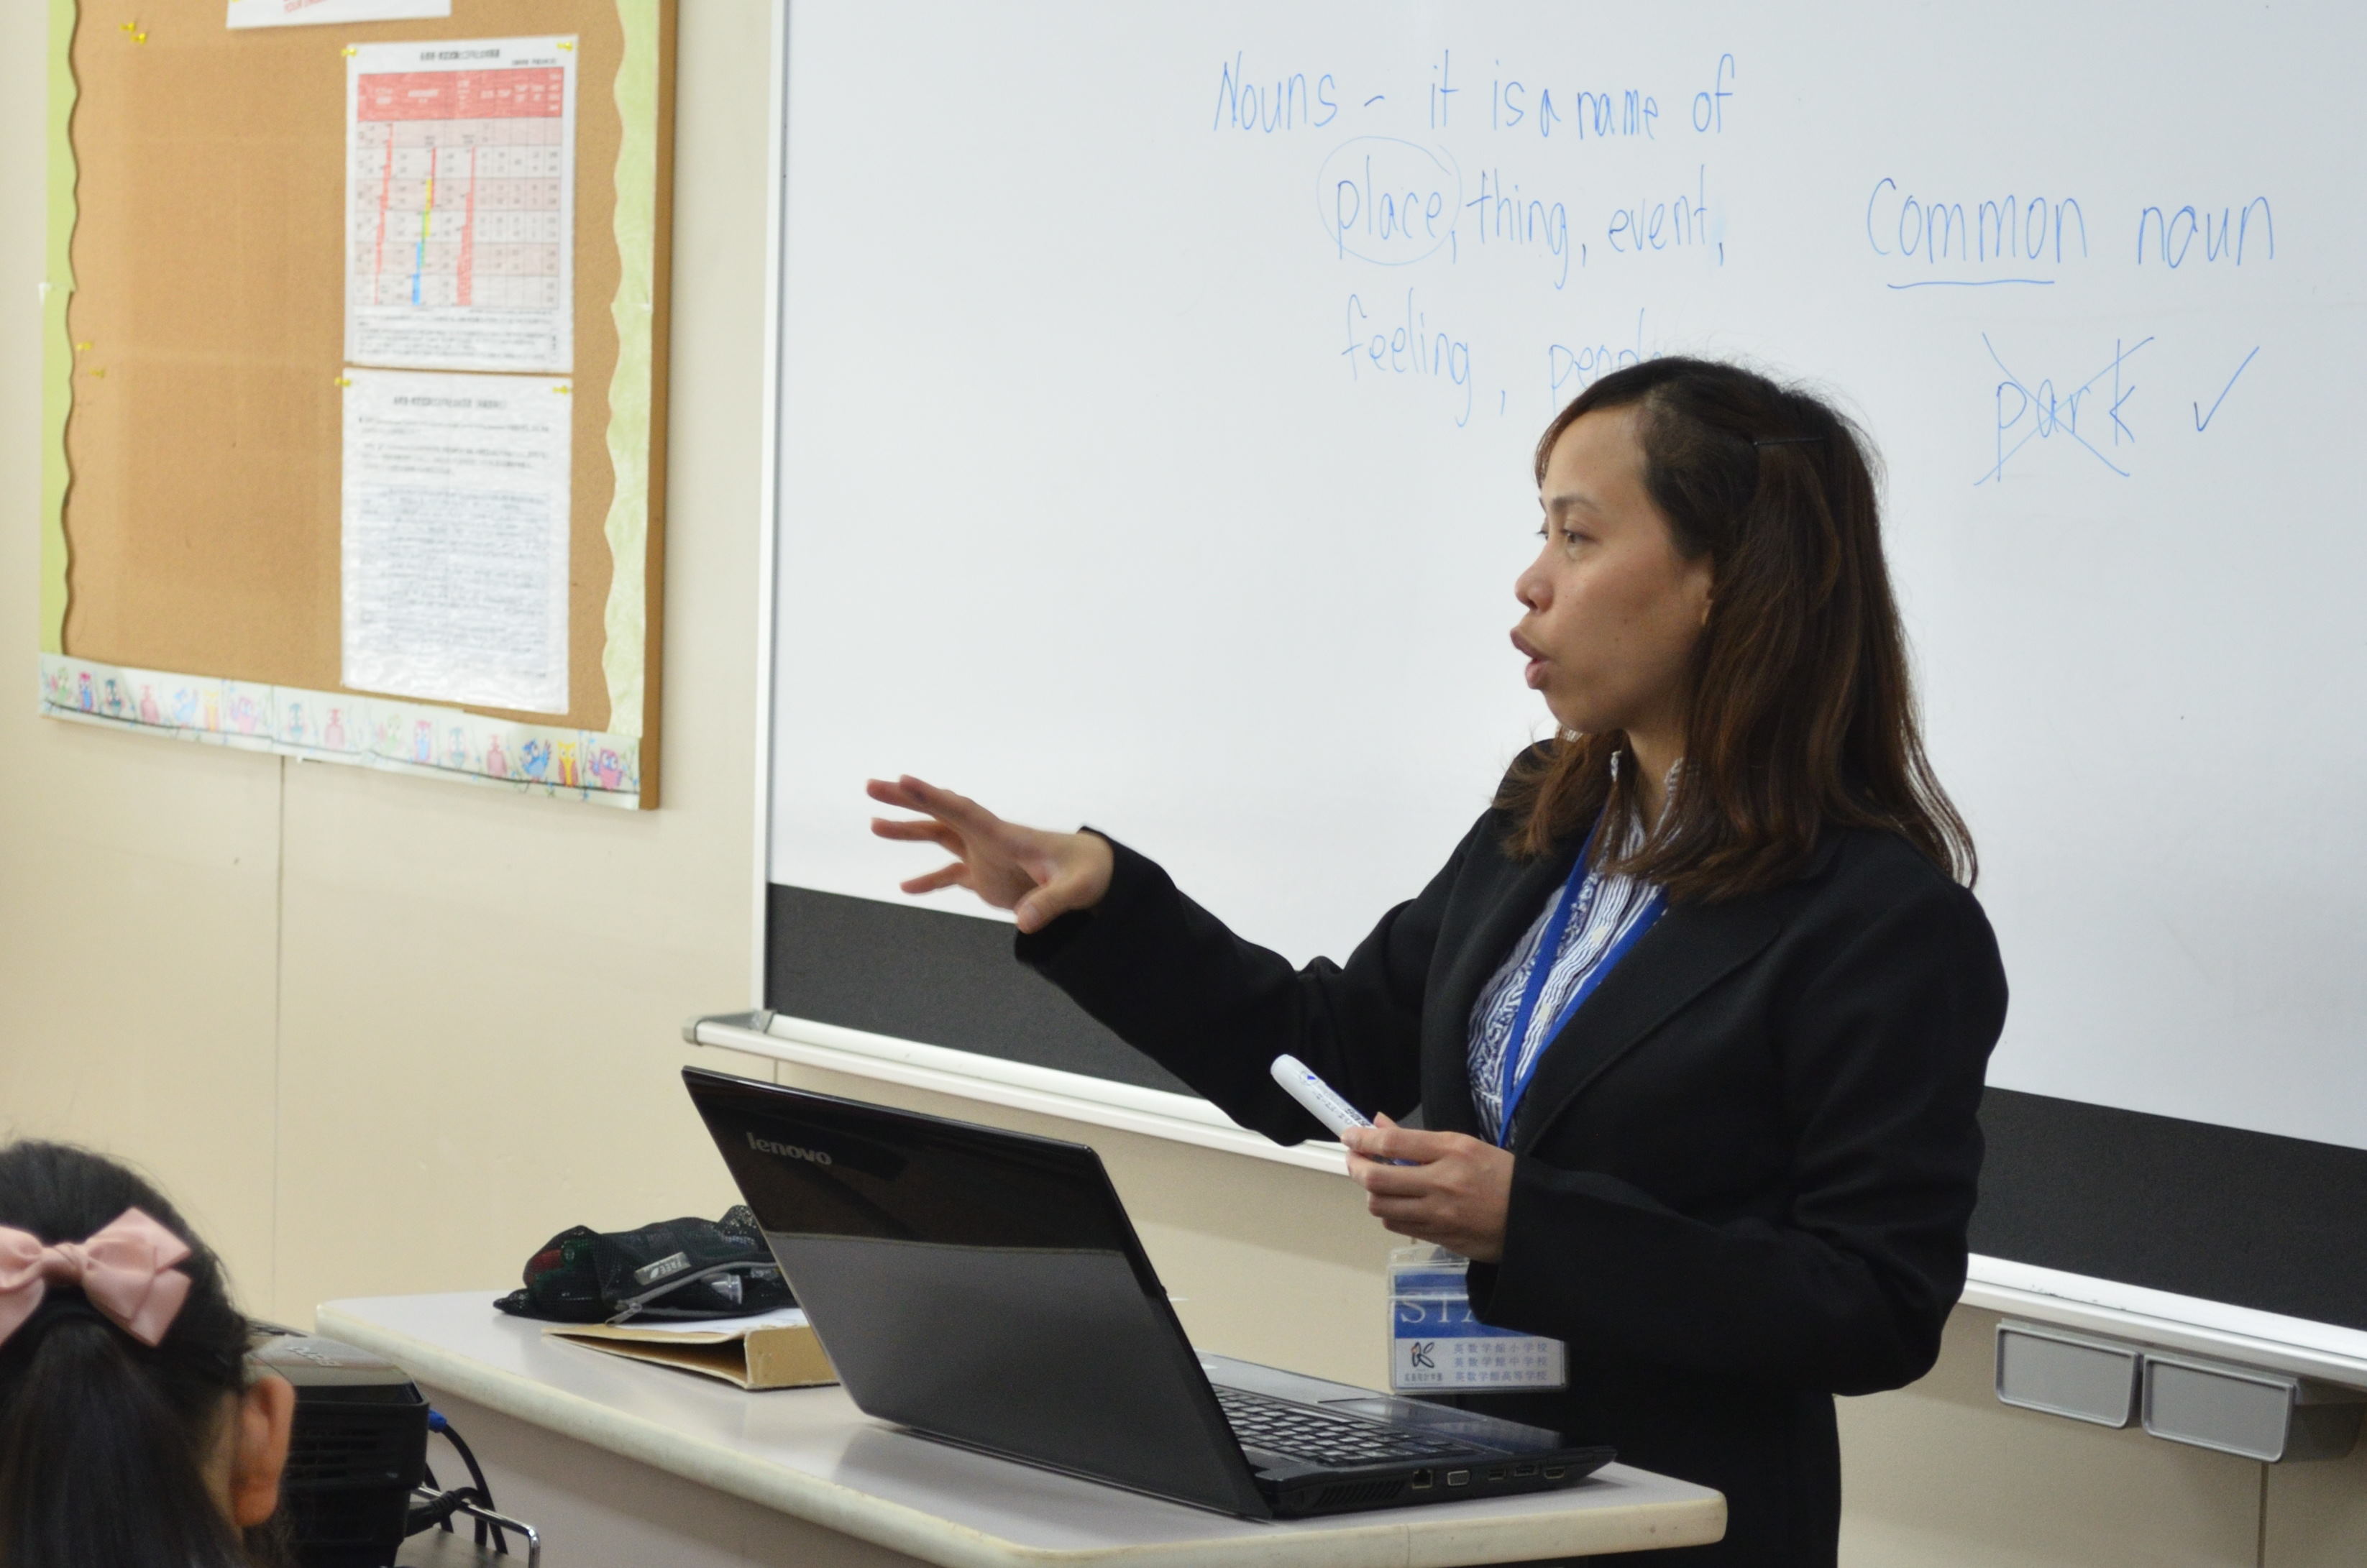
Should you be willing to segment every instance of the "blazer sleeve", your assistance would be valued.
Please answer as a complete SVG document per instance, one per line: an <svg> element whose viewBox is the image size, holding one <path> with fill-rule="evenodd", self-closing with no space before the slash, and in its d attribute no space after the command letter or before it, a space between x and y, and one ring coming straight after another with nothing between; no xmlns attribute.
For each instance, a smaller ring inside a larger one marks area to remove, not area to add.
<svg viewBox="0 0 2367 1568"><path fill-rule="evenodd" d="M1016 939L1016 956L1048 977L1122 1039L1153 1057L1240 1123L1283 1144L1331 1135L1270 1079L1269 1066L1278 1054L1296 1055L1365 1113L1402 1116L1420 1102L1419 1033L1426 981L1449 891L1485 817L1419 896L1390 909L1342 965L1322 957L1297 969L1282 955L1240 938L1177 888L1160 865L1115 840L1111 886L1100 903Z"/></svg>
<svg viewBox="0 0 2367 1568"><path fill-rule="evenodd" d="M2002 1028L2007 987L1993 936L1975 900L1954 885L1939 885L1861 925L1800 987L1780 1030L1785 1119L1795 1141L1789 1201L1780 1217L1711 1223L1680 1214L1632 1184L1602 1173L1551 1168L1525 1156L1516 1165L1501 1263L1472 1267L1470 1294L1481 1320L1667 1366L1852 1394L1902 1386L1935 1361L1942 1325L1961 1290L1982 1147L1976 1115L1988 1055Z"/></svg>

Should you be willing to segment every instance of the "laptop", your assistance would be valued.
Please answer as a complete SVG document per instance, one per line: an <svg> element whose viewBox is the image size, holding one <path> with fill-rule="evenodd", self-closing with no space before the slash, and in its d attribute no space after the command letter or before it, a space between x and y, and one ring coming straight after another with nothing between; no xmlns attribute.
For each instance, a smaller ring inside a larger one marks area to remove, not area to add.
<svg viewBox="0 0 2367 1568"><path fill-rule="evenodd" d="M1571 1445L1552 1430L1194 1351L1094 1151L1089 1147L691 1068L683 1073L691 1096L854 1403L866 1414L946 1442L1239 1517L1290 1517L1551 1490L1575 1484L1614 1457L1609 1447Z"/></svg>

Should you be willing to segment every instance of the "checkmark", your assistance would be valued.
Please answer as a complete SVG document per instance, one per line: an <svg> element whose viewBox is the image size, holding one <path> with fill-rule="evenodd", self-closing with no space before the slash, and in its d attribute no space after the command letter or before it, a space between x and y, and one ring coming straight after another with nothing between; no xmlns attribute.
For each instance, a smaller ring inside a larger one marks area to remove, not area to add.
<svg viewBox="0 0 2367 1568"><path fill-rule="evenodd" d="M2191 404L2194 412L2196 432L2201 433L2206 429L2212 418L2215 415L2228 392L2259 351L2258 345L2245 356L2214 403L2212 409L2207 414L2201 410L2199 403Z"/></svg>

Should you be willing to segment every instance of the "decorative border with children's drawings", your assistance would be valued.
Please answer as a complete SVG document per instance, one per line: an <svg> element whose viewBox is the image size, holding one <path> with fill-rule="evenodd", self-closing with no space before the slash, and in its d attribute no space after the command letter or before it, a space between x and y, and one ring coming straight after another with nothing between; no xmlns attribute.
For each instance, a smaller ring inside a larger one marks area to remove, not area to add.
<svg viewBox="0 0 2367 1568"><path fill-rule="evenodd" d="M43 715L311 760L343 762L633 808L640 795L640 741L612 733L542 727L481 716L437 705L134 669L45 652L40 659L40 710Z"/></svg>

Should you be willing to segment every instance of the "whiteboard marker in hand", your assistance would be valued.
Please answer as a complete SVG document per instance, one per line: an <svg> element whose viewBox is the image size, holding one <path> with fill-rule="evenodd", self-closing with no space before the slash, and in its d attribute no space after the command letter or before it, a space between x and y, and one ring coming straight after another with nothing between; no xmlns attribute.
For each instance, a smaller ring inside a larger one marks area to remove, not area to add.
<svg viewBox="0 0 2367 1568"><path fill-rule="evenodd" d="M1291 1055L1277 1055L1270 1068L1274 1080L1336 1136L1352 1128L1373 1128L1374 1122L1361 1113L1325 1081ZM1415 1162L1393 1160L1385 1163L1402 1165Z"/></svg>

